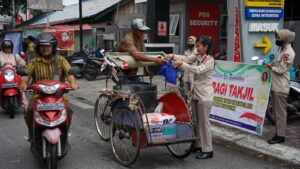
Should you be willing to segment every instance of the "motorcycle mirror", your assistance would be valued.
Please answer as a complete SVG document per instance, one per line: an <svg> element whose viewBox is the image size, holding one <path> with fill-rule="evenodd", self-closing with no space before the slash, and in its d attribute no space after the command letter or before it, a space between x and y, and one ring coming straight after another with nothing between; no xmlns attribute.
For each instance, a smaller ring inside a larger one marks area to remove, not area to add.
<svg viewBox="0 0 300 169"><path fill-rule="evenodd" d="M70 71L69 69L69 74L72 75L78 74L82 71L81 70L78 66L73 66L75 67L71 67Z"/></svg>
<svg viewBox="0 0 300 169"><path fill-rule="evenodd" d="M259 57L258 56L254 56L250 59L253 61L255 61L259 59Z"/></svg>
<svg viewBox="0 0 300 169"><path fill-rule="evenodd" d="M17 74L21 76L28 76L29 74L28 70L24 68L18 68L17 70Z"/></svg>

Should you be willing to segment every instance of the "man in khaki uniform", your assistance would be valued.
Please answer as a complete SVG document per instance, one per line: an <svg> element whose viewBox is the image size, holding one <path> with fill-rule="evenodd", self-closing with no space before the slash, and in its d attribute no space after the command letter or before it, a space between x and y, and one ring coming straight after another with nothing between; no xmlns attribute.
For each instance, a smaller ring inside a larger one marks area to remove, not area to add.
<svg viewBox="0 0 300 169"><path fill-rule="evenodd" d="M148 57L140 53L141 52L146 52L146 49L144 43L144 37L146 33L146 32L151 29L145 25L144 20L138 18L133 20L131 24L132 32L131 32L124 37L116 48L116 52L128 52L136 61L149 62L154 62L159 65L166 63L165 59L160 58ZM129 70L125 70L124 73L126 75L136 75L138 70L139 69L131 69Z"/></svg>
<svg viewBox="0 0 300 169"><path fill-rule="evenodd" d="M194 80L191 87L192 93L192 105L193 117L195 133L196 137L199 137L194 146L194 150L200 150L201 153L194 158L199 159L207 159L213 157L212 136L210 126L209 116L211 111L213 99L212 77L211 77L214 70L214 59L210 52L212 51L212 41L211 37L205 36L201 36L197 42L197 53L187 56L182 56L170 54L168 59L176 59L173 63L173 67L179 67L186 71L191 72L195 74ZM194 63L193 65L189 65L188 63Z"/></svg>
<svg viewBox="0 0 300 169"><path fill-rule="evenodd" d="M184 55L187 56L194 54L197 54L197 50L195 46L196 42L196 37L194 36L189 36L188 38L187 45L188 49L184 51ZM191 88L191 83L193 82L194 74L194 73L187 71L185 71L183 76L184 88L185 92L188 94ZM194 64L192 63L187 63L190 64Z"/></svg>
<svg viewBox="0 0 300 169"><path fill-rule="evenodd" d="M276 44L279 48L280 53L278 55L274 63L269 63L266 65L272 69L272 95L271 93L272 101L272 110L275 115L276 119L276 133L274 137L267 142L270 144L283 143L285 140L286 130L287 112L286 108L287 104L287 97L289 93L290 87L290 78L289 71L291 66L292 66L295 55L295 53L291 45L295 38L295 33L290 31L286 29L282 29L275 33L276 40Z"/></svg>

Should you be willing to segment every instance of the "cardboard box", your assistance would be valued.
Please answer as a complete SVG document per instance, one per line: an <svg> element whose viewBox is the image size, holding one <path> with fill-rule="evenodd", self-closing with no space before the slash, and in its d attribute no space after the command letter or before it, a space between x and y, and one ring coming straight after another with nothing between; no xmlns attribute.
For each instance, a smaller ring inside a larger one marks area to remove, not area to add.
<svg viewBox="0 0 300 169"><path fill-rule="evenodd" d="M150 134L148 129L145 130L148 142L151 143L155 143L164 142L169 140L173 140L176 139L176 124L174 123L170 123L172 124L156 125L150 125Z"/></svg>

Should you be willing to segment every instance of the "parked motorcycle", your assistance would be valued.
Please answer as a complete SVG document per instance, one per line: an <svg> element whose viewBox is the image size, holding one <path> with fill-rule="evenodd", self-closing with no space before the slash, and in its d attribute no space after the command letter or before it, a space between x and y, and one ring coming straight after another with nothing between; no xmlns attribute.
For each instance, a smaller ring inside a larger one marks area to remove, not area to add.
<svg viewBox="0 0 300 169"><path fill-rule="evenodd" d="M96 79L97 76L102 74L102 72L100 70L102 64L104 59L103 58L103 53L101 53L105 50L95 49L87 53L85 52L81 57L79 52L77 55L72 56L73 60L71 62L71 66L73 67L77 67L81 69L80 73L73 75L77 78L81 78L84 77L88 80L90 81Z"/></svg>
<svg viewBox="0 0 300 169"><path fill-rule="evenodd" d="M0 91L1 95L0 104L2 108L8 112L9 112L11 120L15 117L15 113L17 109L21 106L22 100L22 94L19 90L20 82L20 78L14 66L13 65L9 63L5 63L3 67L1 68L0 79L1 86L0 87Z"/></svg>
<svg viewBox="0 0 300 169"><path fill-rule="evenodd" d="M287 121L289 122L294 119L299 118L300 118L300 80L299 78L295 78L295 73L300 70L296 69L296 70L292 67L291 66L290 73L290 91L287 100ZM271 100L269 98L269 102L266 113L266 118L273 124L275 124L276 118L274 113L273 115L272 106L273 108ZM275 55L271 54L268 58L264 59L260 58L257 56L252 57L252 60L257 61L257 64L261 65L265 65L267 63L273 62L274 58L275 60Z"/></svg>
<svg viewBox="0 0 300 169"><path fill-rule="evenodd" d="M33 131L33 141L31 145L31 150L37 159L41 160L46 162L48 169L57 169L57 161L63 158L67 153L70 148L68 141L69 118L67 112L67 102L63 98L63 94L71 90L70 85L63 83L59 81L42 81L44 82L35 83L29 86L29 91L34 91L39 93L39 97L34 100L34 104Z"/></svg>

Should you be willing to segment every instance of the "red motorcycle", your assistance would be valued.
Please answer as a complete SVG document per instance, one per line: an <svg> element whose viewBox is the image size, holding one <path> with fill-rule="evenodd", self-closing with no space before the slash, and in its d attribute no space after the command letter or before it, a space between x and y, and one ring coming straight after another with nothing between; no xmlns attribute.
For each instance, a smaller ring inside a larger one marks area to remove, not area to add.
<svg viewBox="0 0 300 169"><path fill-rule="evenodd" d="M10 113L10 118L14 118L16 110L21 106L22 100L22 94L19 89L20 83L20 77L17 72L14 65L13 67L11 63L5 63L1 70L0 77L0 85L1 83L0 90L1 97L0 102L0 104L3 109Z"/></svg>
<svg viewBox="0 0 300 169"><path fill-rule="evenodd" d="M40 160L45 161L49 169L57 169L57 161L61 159L65 156L69 149L68 139L69 119L67 111L67 102L63 98L63 94L71 90L70 85L59 81L42 81L44 82L35 83L29 86L30 91L34 91L40 95L34 101L33 130L33 141L31 146L31 150L36 157Z"/></svg>

